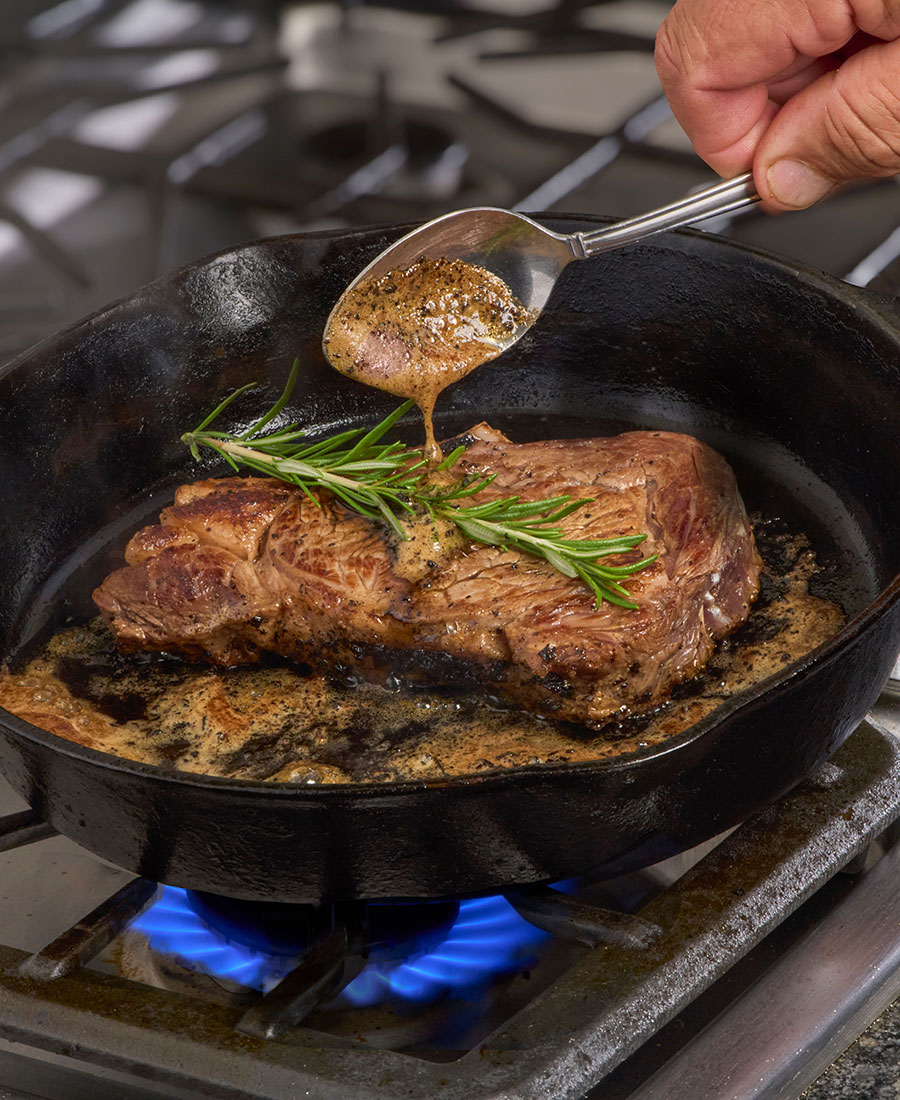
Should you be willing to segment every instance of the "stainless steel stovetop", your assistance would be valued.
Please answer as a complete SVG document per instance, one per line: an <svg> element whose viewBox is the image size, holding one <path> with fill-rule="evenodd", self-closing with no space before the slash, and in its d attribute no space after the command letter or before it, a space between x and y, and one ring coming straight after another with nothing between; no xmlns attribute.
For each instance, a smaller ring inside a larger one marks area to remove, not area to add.
<svg viewBox="0 0 900 1100"><path fill-rule="evenodd" d="M157 950L145 968L147 936L128 924L154 892L25 817L0 823L0 970L0 1097L137 1100L157 1096L542 1098L795 1097L900 991L900 947L893 820L900 814L900 710L888 694L842 752L800 791L711 848L667 865L603 888L580 882L571 896L516 899L554 934L528 945L528 969L505 969L478 999L467 989L414 1009L398 1000L354 1011L333 1004L294 1026L277 1003L263 1008L281 1034L267 1042L234 1030L261 994L189 972ZM265 234L422 219L475 203L629 217L712 180L670 117L653 74L651 41L668 5L646 0L594 4L551 0L472 0L464 5L281 4L240 0L20 0L0 26L0 360L181 263ZM888 293L900 293L900 188L891 180L851 188L818 209L775 220L756 211L711 228ZM625 941L610 942L609 915L624 912ZM14 814L23 804L0 787L0 813ZM87 926L82 918L114 898Z"/></svg>

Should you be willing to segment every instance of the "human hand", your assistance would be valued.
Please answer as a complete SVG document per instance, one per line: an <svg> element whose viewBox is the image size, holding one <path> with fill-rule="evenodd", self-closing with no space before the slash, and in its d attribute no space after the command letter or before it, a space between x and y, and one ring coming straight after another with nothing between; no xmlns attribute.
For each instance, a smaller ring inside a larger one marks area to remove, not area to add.
<svg viewBox="0 0 900 1100"><path fill-rule="evenodd" d="M822 198L841 182L865 177L885 177L900 172L900 0L678 0L659 30L656 48L657 70L674 113L692 141L698 154L725 178L751 169L764 206L772 211L804 208Z"/></svg>

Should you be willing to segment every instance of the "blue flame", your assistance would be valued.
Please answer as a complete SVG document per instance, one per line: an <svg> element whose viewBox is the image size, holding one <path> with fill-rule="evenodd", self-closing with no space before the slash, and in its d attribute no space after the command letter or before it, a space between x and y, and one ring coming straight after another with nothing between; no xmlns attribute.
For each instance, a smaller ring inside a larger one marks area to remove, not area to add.
<svg viewBox="0 0 900 1100"><path fill-rule="evenodd" d="M185 889L163 885L158 899L131 924L129 928L145 933L154 950L174 956L190 968L218 978L226 978L253 989L269 990L296 965L298 960L262 953L235 941L229 940L207 925L190 904Z"/></svg>
<svg viewBox="0 0 900 1100"><path fill-rule="evenodd" d="M461 901L458 917L445 939L432 949L403 961L370 964L341 991L336 1003L361 1007L380 1003L392 997L419 1002L430 1001L449 993L466 994L486 985L493 977L529 968L535 961L532 949L548 938L548 934L525 921L503 896L495 896Z"/></svg>
<svg viewBox="0 0 900 1100"><path fill-rule="evenodd" d="M402 961L369 963L339 994L333 1005L360 1007L375 1005L391 998L424 1003L448 994L467 994L487 984L493 977L525 969L534 964L533 948L548 938L548 934L525 921L503 896L460 901L458 917L444 939L431 949ZM132 923L131 928L144 933L155 950L175 956L190 968L267 992L297 965L298 959L268 954L231 941L207 925L189 903L185 890L164 885L157 901Z"/></svg>

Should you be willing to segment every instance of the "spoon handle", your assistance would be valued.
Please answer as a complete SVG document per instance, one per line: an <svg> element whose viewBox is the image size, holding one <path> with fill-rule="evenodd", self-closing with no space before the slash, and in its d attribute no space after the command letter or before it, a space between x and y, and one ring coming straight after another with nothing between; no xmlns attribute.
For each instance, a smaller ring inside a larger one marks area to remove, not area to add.
<svg viewBox="0 0 900 1100"><path fill-rule="evenodd" d="M721 182L697 192L679 201L637 217L615 223L609 227L589 233L572 233L574 248L584 259L666 230L680 227L710 217L736 211L760 201L750 172L730 180Z"/></svg>

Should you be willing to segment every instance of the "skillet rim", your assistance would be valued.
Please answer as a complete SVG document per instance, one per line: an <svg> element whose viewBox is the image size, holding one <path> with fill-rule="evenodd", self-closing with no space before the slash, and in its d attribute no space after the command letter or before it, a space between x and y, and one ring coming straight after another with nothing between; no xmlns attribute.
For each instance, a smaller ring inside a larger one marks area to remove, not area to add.
<svg viewBox="0 0 900 1100"><path fill-rule="evenodd" d="M639 748L621 756L589 761L526 765L481 775L464 775L438 779L411 779L377 783L322 783L308 786L215 776L160 767L82 745L41 729L0 706L0 723L26 741L66 757L75 758L100 769L137 775L162 785L233 791L237 797L282 797L307 803L340 801L342 794L358 802L366 799L385 800L439 788L502 788L522 778L536 780L564 775L580 778L626 772L652 759L660 759L688 749L740 711L757 706L766 695L838 657L900 598L900 572L833 636L802 657L721 703L715 710L682 732L657 745ZM219 250L166 273L37 342L0 367L0 380L26 364L30 359L129 304L152 303L155 293L192 271L250 251L288 241L348 238L376 233L405 233L420 223L405 223L364 226L268 236ZM656 248L683 237L713 251L741 252L848 304L878 328L890 334L900 348L900 316L891 316L898 303L891 297L848 284L834 276L768 250L700 230L680 229L657 235L649 244ZM587 214L544 212L527 216L557 222L609 224L614 218Z"/></svg>

